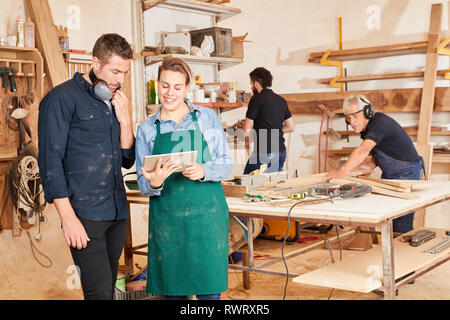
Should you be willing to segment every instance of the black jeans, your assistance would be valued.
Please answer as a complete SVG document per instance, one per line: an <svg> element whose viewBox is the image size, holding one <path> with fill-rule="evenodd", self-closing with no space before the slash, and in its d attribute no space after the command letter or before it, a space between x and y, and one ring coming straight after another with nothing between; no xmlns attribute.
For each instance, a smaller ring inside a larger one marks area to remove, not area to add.
<svg viewBox="0 0 450 320"><path fill-rule="evenodd" d="M127 219L116 220L112 221L96 221L88 220L78 217L83 225L90 240L87 245L87 247L80 250L76 248L70 248L74 263L79 267L80 279L85 300L112 300L117 276L119 259L124 245Z"/></svg>

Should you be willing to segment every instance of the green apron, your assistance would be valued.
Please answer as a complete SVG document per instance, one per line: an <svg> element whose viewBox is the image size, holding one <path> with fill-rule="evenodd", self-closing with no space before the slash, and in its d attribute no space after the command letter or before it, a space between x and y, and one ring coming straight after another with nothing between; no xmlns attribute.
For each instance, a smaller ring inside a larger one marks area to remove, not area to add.
<svg viewBox="0 0 450 320"><path fill-rule="evenodd" d="M160 196L152 197L149 208L148 261L149 276L147 282L147 292L160 295L197 295L214 294L226 291L228 287L228 208L222 187L220 182L207 182L193 181L183 176L181 172L172 173L165 181L163 189ZM159 121L156 122L157 131L152 154L161 154L166 153L197 150L197 163L203 163L212 160L207 143L199 127L195 111L191 113L195 126L195 130L179 130L161 134Z"/></svg>

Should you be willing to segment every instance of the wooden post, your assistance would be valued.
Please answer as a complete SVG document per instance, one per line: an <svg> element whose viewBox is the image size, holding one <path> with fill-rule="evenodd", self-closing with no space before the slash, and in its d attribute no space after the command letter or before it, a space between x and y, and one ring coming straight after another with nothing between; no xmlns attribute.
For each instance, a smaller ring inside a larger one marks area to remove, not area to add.
<svg viewBox="0 0 450 320"><path fill-rule="evenodd" d="M57 33L57 30L54 25L51 11L49 5L48 0L27 0L26 4L32 20L36 27L36 43L38 48L45 58L45 71L50 81L52 87L54 87L68 79L64 60Z"/></svg>
<svg viewBox="0 0 450 320"><path fill-rule="evenodd" d="M434 103L436 75L437 69L438 56L437 49L439 45L442 19L442 4L433 4L431 9L430 24L428 37L428 41L424 79L424 83L422 92L417 141L417 149L424 159L427 178L428 180L431 172L433 148L430 144L431 123Z"/></svg>
<svg viewBox="0 0 450 320"><path fill-rule="evenodd" d="M250 272L245 270L243 270L243 285L244 289L249 290L250 288ZM242 265L248 267L249 265L249 252L247 251L242 251Z"/></svg>
<svg viewBox="0 0 450 320"><path fill-rule="evenodd" d="M440 35L442 19L442 4L433 4L431 10L426 61L420 111L419 118L418 132L416 148L418 152L424 159L425 165L426 179L429 180L431 174L433 151L433 147L430 143L431 123L434 104L436 75L437 71L438 56L437 49L440 43ZM426 213L425 209L415 212L416 227L423 227Z"/></svg>
<svg viewBox="0 0 450 320"><path fill-rule="evenodd" d="M393 220L389 219L381 222L382 252L383 274L383 283L384 299L394 300L395 296L395 275L394 262L393 239L393 226L392 221Z"/></svg>
<svg viewBox="0 0 450 320"><path fill-rule="evenodd" d="M134 267L133 250L132 239L131 218L131 210L129 202L128 205L130 213L130 217L127 220L125 237L124 248L124 259L125 265L127 268L128 274L131 275L134 273Z"/></svg>

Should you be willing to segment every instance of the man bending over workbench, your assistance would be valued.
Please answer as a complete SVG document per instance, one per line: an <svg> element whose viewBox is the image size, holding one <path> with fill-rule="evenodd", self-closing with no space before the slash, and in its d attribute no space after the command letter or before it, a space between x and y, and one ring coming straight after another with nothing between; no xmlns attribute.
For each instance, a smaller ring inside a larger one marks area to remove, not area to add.
<svg viewBox="0 0 450 320"><path fill-rule="evenodd" d="M382 171L381 179L420 180L422 168L425 172L423 159L417 152L413 144L411 139L402 127L393 119L387 115L379 112L375 113L373 107L368 99L361 95L355 95L345 99L343 105L343 111L345 116L345 120L356 132L360 133L363 140L361 144L351 153L349 158L343 166L326 174L323 178L328 179L340 178L355 170L360 170L373 169L378 165ZM413 229L414 212L393 220L393 231L403 233L407 232ZM369 154L372 156L369 162L363 163Z"/></svg>

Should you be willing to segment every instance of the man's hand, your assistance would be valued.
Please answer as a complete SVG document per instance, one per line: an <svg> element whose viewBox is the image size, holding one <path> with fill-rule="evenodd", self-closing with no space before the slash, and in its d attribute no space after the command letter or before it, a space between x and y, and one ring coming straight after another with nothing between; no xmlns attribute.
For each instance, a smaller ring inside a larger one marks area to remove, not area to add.
<svg viewBox="0 0 450 320"><path fill-rule="evenodd" d="M184 171L182 173L185 177L195 181L196 180L202 179L205 175L203 167L199 164L195 163L197 164L188 165Z"/></svg>
<svg viewBox="0 0 450 320"><path fill-rule="evenodd" d="M64 237L68 246L71 247L76 248L80 250L87 247L87 242L90 240L82 224L76 215L74 211L68 198L56 198L52 200L54 204L60 217Z"/></svg>
<svg viewBox="0 0 450 320"><path fill-rule="evenodd" d="M343 177L346 176L347 173L341 168L333 170L329 172L324 176L323 175L323 179L328 180L334 179L338 179Z"/></svg>
<svg viewBox="0 0 450 320"><path fill-rule="evenodd" d="M167 177L173 173L181 168L179 161L173 159L169 159L162 167L162 161L160 157L156 164L155 170L151 172L147 172L142 166L141 169L142 174L149 182L151 187L154 189L160 188Z"/></svg>
<svg viewBox="0 0 450 320"><path fill-rule="evenodd" d="M83 226L78 218L74 215L72 216L68 216L61 220L62 224L62 228L64 237L69 247L76 248L80 250L87 247L87 242L90 240Z"/></svg>
<svg viewBox="0 0 450 320"><path fill-rule="evenodd" d="M113 95L111 102L114 107L115 113L118 121L122 124L128 124L131 120L129 112L128 107L129 104L128 99L125 94L121 89L118 89Z"/></svg>

